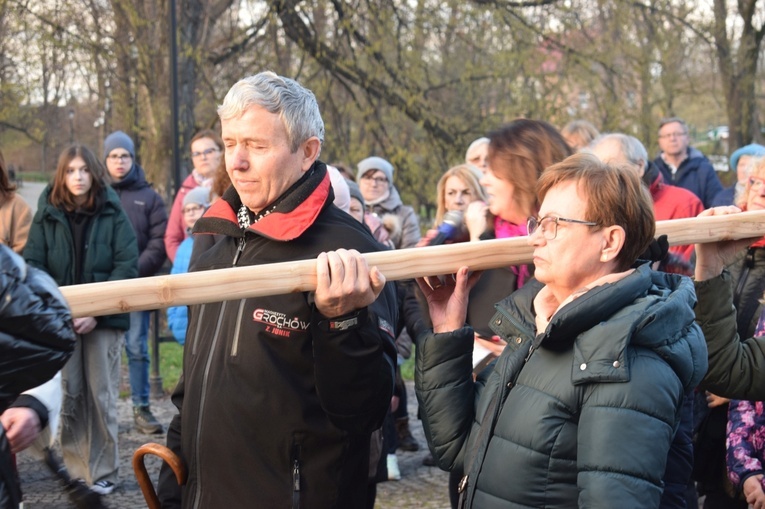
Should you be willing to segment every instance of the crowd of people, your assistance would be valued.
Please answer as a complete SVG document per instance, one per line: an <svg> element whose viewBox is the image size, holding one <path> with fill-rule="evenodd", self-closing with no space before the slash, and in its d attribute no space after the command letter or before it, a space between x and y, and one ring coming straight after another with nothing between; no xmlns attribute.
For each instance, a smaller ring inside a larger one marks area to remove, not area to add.
<svg viewBox="0 0 765 509"><path fill-rule="evenodd" d="M669 247L666 238L655 238L655 221L765 209L765 147L753 143L735 151L729 160L737 182L724 189L708 159L690 144L687 125L681 118L665 118L658 124L659 155L652 160L641 141L625 133L602 133L582 119L559 129L542 120L516 119L471 142L463 160L444 171L436 187L436 220L426 226L395 186L396 166L377 154L349 166L320 162L325 129L314 94L293 80L266 71L235 83L219 107L220 131L202 130L190 142L192 169L168 208L147 180L131 138L120 130L107 136L101 158L77 143L62 151L54 176L41 195L35 215L16 193L0 153L0 237L4 292L15 291L19 281L49 278L33 287L50 308L29 311L52 320L58 332L26 383L5 381L23 365L9 365L0 374L0 508L16 507L21 498L7 458L37 442L60 447L67 470L97 493L107 495L117 487L118 453L117 401L123 344L127 355L134 427L146 435L166 434L167 445L187 467L186 483L179 485L169 465L163 464L157 489L163 507L241 507L244 500L266 507L374 508L377 483L402 478L396 455L420 449L409 427L422 424L430 448L424 464L448 470L451 507L629 507L696 508L703 494L704 508L765 507L765 411L761 365L765 362L765 239ZM83 284L155 275L169 259L173 273L316 259L316 291L169 308L167 325L184 349L183 374L171 398L178 411L170 423L158 422L149 404L148 312L71 319L55 289L40 293L42 286ZM533 263L474 272L463 266L456 273L388 283L377 267L369 267L361 253L523 236L534 251ZM418 414L409 416L400 366L414 354ZM0 349L41 340L23 335L1 306Z"/></svg>

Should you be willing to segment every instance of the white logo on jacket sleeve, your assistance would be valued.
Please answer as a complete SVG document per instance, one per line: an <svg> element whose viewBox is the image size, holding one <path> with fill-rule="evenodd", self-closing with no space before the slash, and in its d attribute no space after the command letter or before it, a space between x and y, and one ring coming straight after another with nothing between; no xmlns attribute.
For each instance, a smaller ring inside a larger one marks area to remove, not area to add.
<svg viewBox="0 0 765 509"><path fill-rule="evenodd" d="M308 330L309 326L309 321L305 321L301 320L297 317L288 317L285 313L259 308L254 310L253 315L253 321L266 325L266 332L279 336L289 337L293 331L303 332Z"/></svg>

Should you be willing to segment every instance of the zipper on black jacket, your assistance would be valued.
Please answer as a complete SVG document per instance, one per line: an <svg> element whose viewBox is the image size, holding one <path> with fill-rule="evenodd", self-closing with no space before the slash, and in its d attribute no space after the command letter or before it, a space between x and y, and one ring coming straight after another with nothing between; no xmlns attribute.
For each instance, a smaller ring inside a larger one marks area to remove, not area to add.
<svg viewBox="0 0 765 509"><path fill-rule="evenodd" d="M241 327L243 315L246 299L240 300L233 340L231 351L231 357L236 357L238 354L238 349L239 339L241 332Z"/></svg>
<svg viewBox="0 0 765 509"><path fill-rule="evenodd" d="M221 307L211 345L207 353L207 359L203 374L202 384L196 425L195 429L194 452L194 468L197 472L196 476L197 480L193 506L194 509L198 509L201 503L202 481L199 472L201 469L200 446L200 440L204 411L209 374L210 369L220 333L221 326L225 312L227 301L221 302ZM216 486L210 489L220 489L220 487Z"/></svg>
<svg viewBox="0 0 765 509"><path fill-rule="evenodd" d="M457 507L459 509L465 509L467 500L466 497L466 489L468 486L469 480L469 476L466 474L460 479L457 490L459 495Z"/></svg>
<svg viewBox="0 0 765 509"><path fill-rule="evenodd" d="M199 342L199 338L202 327L203 322L202 318L204 315L206 304L200 304L199 310L196 322L196 326L194 328L194 334L192 338L187 338L187 342L191 341L191 351L193 356L196 356L197 352L197 346Z"/></svg>
<svg viewBox="0 0 765 509"><path fill-rule="evenodd" d="M300 464L301 446L299 442L294 442L292 449L292 509L300 509L300 492L301 488L300 479Z"/></svg>
<svg viewBox="0 0 765 509"><path fill-rule="evenodd" d="M236 266L241 255L244 249L245 244L246 240L244 234L239 240L237 250L234 257L232 264L234 266Z"/></svg>

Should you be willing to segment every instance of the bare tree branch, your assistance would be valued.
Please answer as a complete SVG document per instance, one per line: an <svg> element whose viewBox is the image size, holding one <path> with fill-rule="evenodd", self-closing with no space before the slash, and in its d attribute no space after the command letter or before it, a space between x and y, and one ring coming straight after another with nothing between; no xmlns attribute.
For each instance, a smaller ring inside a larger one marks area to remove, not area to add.
<svg viewBox="0 0 765 509"><path fill-rule="evenodd" d="M23 127L8 123L4 121L0 121L0 126L16 131L21 133L34 142L40 144L44 141L40 138L36 137L29 132L29 130Z"/></svg>

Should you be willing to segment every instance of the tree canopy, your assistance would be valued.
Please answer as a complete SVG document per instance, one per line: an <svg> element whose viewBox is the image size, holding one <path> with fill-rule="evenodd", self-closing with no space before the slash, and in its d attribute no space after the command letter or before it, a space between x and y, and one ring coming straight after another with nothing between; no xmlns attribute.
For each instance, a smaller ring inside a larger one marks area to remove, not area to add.
<svg viewBox="0 0 765 509"><path fill-rule="evenodd" d="M431 210L435 201L435 184L444 170L462 161L468 143L518 116L548 120L559 128L572 119L585 118L604 131L620 131L635 135L654 151L659 118L680 115L701 135L718 124L730 126L729 150L756 140L762 142L763 104L762 38L765 33L765 0L714 1L542 0L399 1L359 0L177 0L178 83L181 145L187 154L188 141L198 129L217 126L216 106L237 79L267 69L296 79L316 93L327 128L322 160L352 165L371 154L388 158L396 168L396 182L406 202ZM172 195L169 0L0 0L0 147L8 160L29 170L51 171L59 151L73 138L99 151L105 134L120 128L134 136L143 166L156 187Z"/></svg>

